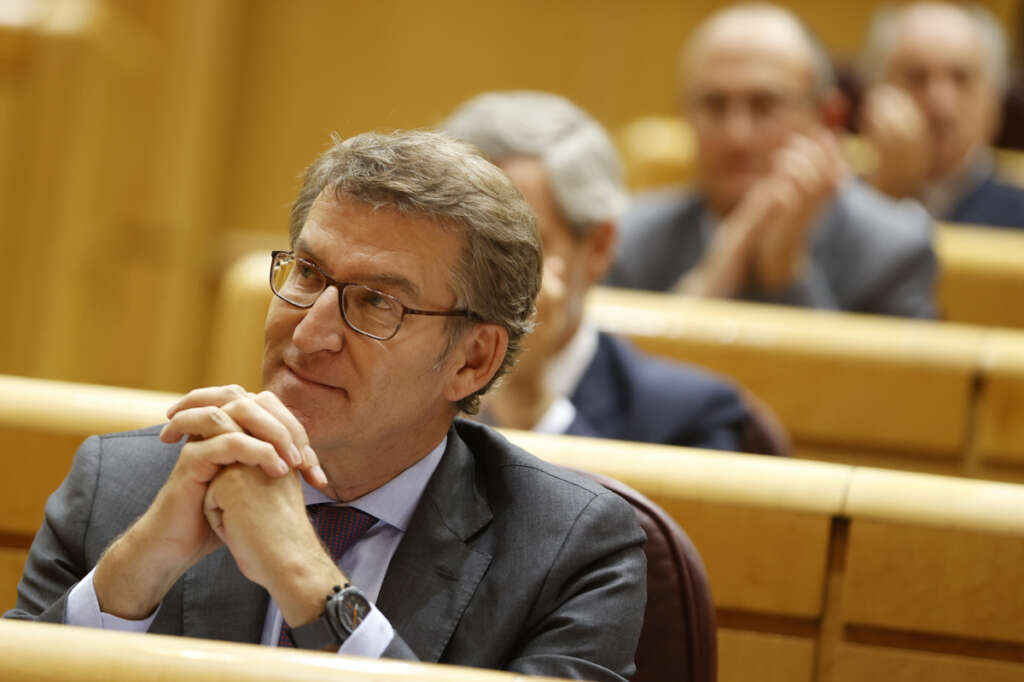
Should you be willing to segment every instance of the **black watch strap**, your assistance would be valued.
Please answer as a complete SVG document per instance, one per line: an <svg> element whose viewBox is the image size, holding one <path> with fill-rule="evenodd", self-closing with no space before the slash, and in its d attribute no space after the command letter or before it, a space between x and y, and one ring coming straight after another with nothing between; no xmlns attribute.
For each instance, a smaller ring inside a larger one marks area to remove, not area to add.
<svg viewBox="0 0 1024 682"><path fill-rule="evenodd" d="M332 593L327 596L324 612L318 619L296 628L289 628L287 631L294 646L298 648L320 650L328 647L337 648L343 643L366 615L370 608L369 603L361 592L347 583L345 586L335 586Z"/></svg>
<svg viewBox="0 0 1024 682"><path fill-rule="evenodd" d="M326 612L317 619L296 628L288 628L288 633L294 647L311 650L321 650L330 645L340 646L342 642L328 622Z"/></svg>

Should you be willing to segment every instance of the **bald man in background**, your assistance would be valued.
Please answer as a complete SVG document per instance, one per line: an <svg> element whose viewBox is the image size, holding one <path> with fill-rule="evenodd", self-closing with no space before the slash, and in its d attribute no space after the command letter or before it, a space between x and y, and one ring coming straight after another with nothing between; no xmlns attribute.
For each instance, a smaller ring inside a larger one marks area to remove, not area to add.
<svg viewBox="0 0 1024 682"><path fill-rule="evenodd" d="M682 109L698 137L695 191L676 190L638 198L623 217L620 253L607 281L616 286L788 304L816 308L919 317L934 316L933 289L936 266L930 240L931 220L915 201L893 201L852 178L841 157L832 129L842 123L842 108L828 55L805 26L792 13L769 4L732 6L713 15L698 27L680 55Z"/></svg>
<svg viewBox="0 0 1024 682"><path fill-rule="evenodd" d="M1024 190L998 180L990 144L999 127L1001 103L1008 81L1007 41L1001 25L988 11L979 7L930 2L879 11L873 21L864 58L864 76L872 86L865 98L860 129L878 157L867 177L876 188L894 197L914 197L920 200L936 219L1008 227L1024 227Z"/></svg>

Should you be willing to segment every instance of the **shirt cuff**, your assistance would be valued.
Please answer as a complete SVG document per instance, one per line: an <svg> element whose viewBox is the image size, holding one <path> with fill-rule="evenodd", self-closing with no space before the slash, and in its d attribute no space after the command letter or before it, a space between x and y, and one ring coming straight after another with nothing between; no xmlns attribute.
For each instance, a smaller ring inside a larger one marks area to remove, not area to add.
<svg viewBox="0 0 1024 682"><path fill-rule="evenodd" d="M111 630L138 632L147 632L160 609L159 605L149 617L142 620L128 620L101 611L93 582L95 567L78 583L74 586L68 596L66 607L65 624Z"/></svg>
<svg viewBox="0 0 1024 682"><path fill-rule="evenodd" d="M384 615L374 606L338 649L338 653L373 658L379 658L391 643L394 636L394 631L390 623Z"/></svg>
<svg viewBox="0 0 1024 682"><path fill-rule="evenodd" d="M576 407L565 397L560 397L555 399L533 428L534 432L550 434L561 434L566 432L576 416Z"/></svg>

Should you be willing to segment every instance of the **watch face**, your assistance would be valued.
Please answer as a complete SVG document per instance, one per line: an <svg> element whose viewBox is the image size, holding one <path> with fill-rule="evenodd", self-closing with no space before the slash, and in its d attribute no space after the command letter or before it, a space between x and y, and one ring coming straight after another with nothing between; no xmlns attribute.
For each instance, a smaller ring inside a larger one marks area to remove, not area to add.
<svg viewBox="0 0 1024 682"><path fill-rule="evenodd" d="M362 594L354 589L348 589L343 592L339 600L338 609L341 622L350 633L360 624L369 612L370 606L368 602Z"/></svg>

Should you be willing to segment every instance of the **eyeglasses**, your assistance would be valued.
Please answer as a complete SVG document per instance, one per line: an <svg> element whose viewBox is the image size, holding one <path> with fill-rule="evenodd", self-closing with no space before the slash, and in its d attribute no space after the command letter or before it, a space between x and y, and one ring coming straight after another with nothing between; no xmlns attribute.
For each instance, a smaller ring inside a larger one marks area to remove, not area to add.
<svg viewBox="0 0 1024 682"><path fill-rule="evenodd" d="M294 306L307 309L312 307L322 292L329 286L335 286L339 292L339 306L343 319L353 331L378 340L389 340L398 332L405 315L446 316L479 319L476 314L468 310L430 311L409 308L393 296L358 283L340 282L326 275L316 263L297 257L291 252L273 250L270 277L271 289L277 297Z"/></svg>

